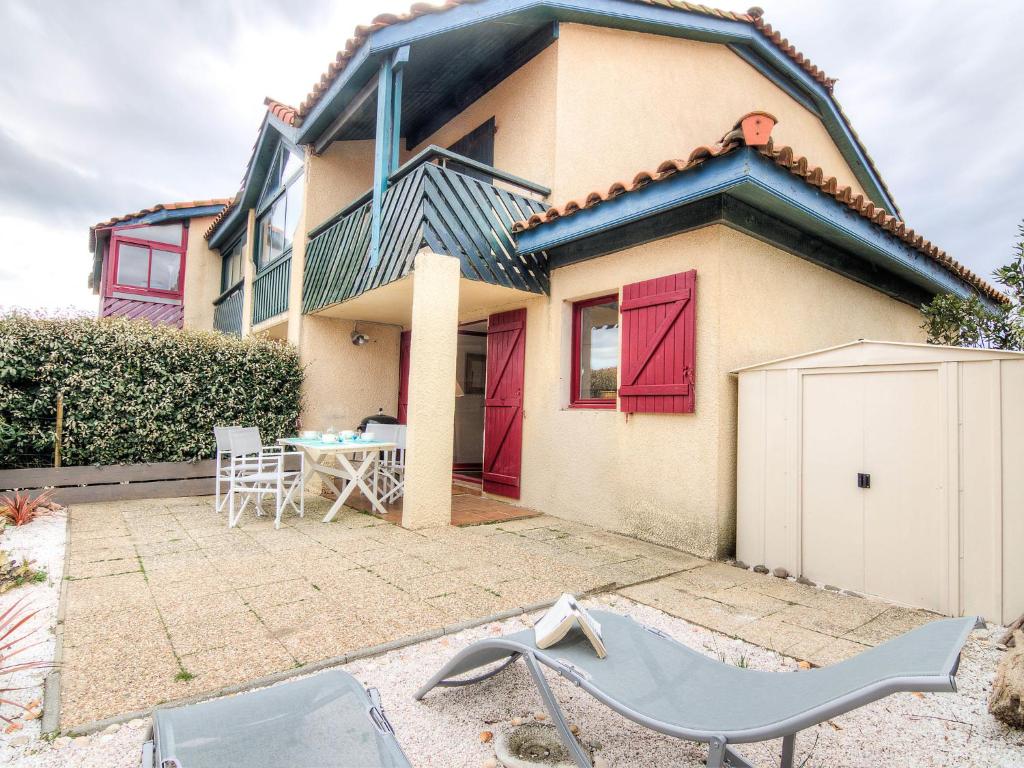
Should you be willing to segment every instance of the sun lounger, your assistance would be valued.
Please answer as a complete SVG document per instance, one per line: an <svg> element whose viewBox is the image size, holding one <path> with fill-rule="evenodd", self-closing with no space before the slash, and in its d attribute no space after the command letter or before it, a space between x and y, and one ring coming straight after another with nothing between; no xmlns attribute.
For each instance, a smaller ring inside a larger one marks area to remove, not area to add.
<svg viewBox="0 0 1024 768"><path fill-rule="evenodd" d="M375 689L366 690L350 675L340 670L328 670L310 677L235 696L179 707L154 711L153 739L144 746L142 768L223 768L234 765L249 768L411 768L385 718Z"/></svg>
<svg viewBox="0 0 1024 768"><path fill-rule="evenodd" d="M435 686L464 686L490 678L520 658L524 661L565 744L581 768L590 768L590 758L571 732L541 669L543 665L563 676L624 717L666 735L709 744L708 768L753 768L730 745L783 738L781 767L793 768L796 732L900 691L954 692L960 650L977 622L975 618L936 620L846 661L825 668L793 672L767 672L744 669L716 661L622 615L593 610L592 615L600 622L608 656L599 660L585 637L576 629L562 643L542 651L535 646L533 630L478 641L456 655L414 695L418 701ZM499 665L470 677L461 676L494 663Z"/></svg>

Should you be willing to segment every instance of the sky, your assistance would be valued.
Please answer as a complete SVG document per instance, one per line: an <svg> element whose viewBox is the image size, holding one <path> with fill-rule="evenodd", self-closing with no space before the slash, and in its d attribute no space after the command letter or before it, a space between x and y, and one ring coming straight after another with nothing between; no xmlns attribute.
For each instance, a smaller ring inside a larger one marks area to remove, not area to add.
<svg viewBox="0 0 1024 768"><path fill-rule="evenodd" d="M264 111L265 95L297 106L358 24L368 22L377 12L406 10L409 0L161 0L0 0L0 271L0 307L94 311L98 301L87 288L89 225L160 202L233 196L237 190ZM1019 1L902 0L895 2L832 0L760 0L767 20L837 82L835 93L892 192L908 224L981 275L1008 261L1024 211L1020 180L1024 172L1024 84L1024 48L1018 36Z"/></svg>

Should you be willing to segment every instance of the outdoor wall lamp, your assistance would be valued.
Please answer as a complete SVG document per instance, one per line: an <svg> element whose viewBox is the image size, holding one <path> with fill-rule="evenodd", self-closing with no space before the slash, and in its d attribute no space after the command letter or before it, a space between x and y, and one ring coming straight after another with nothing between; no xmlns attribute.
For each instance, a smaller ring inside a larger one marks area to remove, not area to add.
<svg viewBox="0 0 1024 768"><path fill-rule="evenodd" d="M354 346L362 346L373 340L368 336L358 330L358 323L350 334L351 341Z"/></svg>

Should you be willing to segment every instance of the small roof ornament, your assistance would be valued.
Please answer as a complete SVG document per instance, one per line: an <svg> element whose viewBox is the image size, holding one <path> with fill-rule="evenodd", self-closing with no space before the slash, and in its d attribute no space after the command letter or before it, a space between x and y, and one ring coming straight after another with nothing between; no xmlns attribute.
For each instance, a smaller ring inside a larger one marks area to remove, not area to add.
<svg viewBox="0 0 1024 768"><path fill-rule="evenodd" d="M762 111L754 111L742 116L734 128L734 132L737 128L742 130L743 139L745 144L752 147L761 147L769 145L771 141L771 132L778 121L776 117L769 113Z"/></svg>

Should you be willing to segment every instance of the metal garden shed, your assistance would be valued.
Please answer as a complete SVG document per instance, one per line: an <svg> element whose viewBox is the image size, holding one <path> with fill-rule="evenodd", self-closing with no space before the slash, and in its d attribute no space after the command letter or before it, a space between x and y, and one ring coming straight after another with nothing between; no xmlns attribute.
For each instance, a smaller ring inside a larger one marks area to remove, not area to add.
<svg viewBox="0 0 1024 768"><path fill-rule="evenodd" d="M1024 353L863 340L852 343L739 369L737 525L737 558L749 564L783 568L814 581L950 615L977 613L991 621L1010 622L1024 611Z"/></svg>

